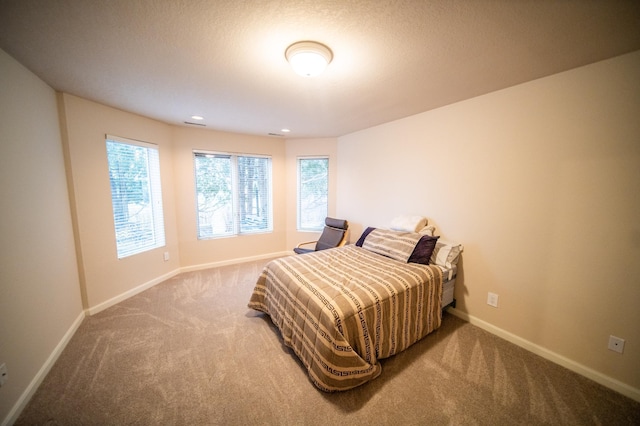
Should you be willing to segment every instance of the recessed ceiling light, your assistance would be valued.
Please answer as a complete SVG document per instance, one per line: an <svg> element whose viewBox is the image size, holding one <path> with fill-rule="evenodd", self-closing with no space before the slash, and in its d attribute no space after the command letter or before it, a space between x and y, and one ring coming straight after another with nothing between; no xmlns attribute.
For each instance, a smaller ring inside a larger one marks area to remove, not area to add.
<svg viewBox="0 0 640 426"><path fill-rule="evenodd" d="M280 130L285 133L286 133L290 132L290 129L284 128Z"/></svg>
<svg viewBox="0 0 640 426"><path fill-rule="evenodd" d="M203 120L204 118L204 117L196 115L191 116L192 119L197 120Z"/></svg>
<svg viewBox="0 0 640 426"><path fill-rule="evenodd" d="M307 77L312 77L321 74L331 61L333 56L332 51L326 46L320 43L311 41L301 41L293 44L288 47L285 52L285 56L291 65L294 71L300 75Z"/></svg>

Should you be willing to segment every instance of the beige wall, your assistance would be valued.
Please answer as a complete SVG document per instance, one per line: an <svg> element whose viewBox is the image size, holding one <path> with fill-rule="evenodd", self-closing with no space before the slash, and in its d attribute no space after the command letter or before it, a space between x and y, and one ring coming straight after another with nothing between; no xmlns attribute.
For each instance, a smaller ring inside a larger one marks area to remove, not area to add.
<svg viewBox="0 0 640 426"><path fill-rule="evenodd" d="M0 363L6 363L9 379L0 390L0 423L12 422L46 373L40 369L61 351L59 344L73 332L84 316L80 298L79 284L67 187L55 92L0 49L0 192L2 200L0 204L0 317Z"/></svg>
<svg viewBox="0 0 640 426"><path fill-rule="evenodd" d="M322 138L320 139L291 139L286 141L286 191L287 195L286 218L287 241L286 247L289 252L298 244L302 242L317 240L321 233L307 232L299 232L297 229L297 161L298 157L309 156L329 156L329 195L328 216L335 215L336 208L337 178L337 139L333 138Z"/></svg>
<svg viewBox="0 0 640 426"><path fill-rule="evenodd" d="M63 120L63 139L68 151L68 166L72 188L72 209L75 216L76 243L84 292L83 296L85 308L95 312L141 287L178 271L180 266L179 259L175 206L171 135L171 126L150 119L102 105L64 93L59 101ZM105 139L106 134L158 144L159 149L165 226L166 246L118 260L117 255ZM163 253L169 251L170 261L164 261Z"/></svg>
<svg viewBox="0 0 640 426"><path fill-rule="evenodd" d="M423 214L431 219L445 239L465 244L461 279L455 293L459 313L530 348L598 377L603 375L639 399L640 390L640 210L640 51L535 81L341 137L338 141L338 214L352 221L358 234L367 226L388 226L393 216L403 213ZM624 355L607 350L609 334L627 339ZM499 308L486 305L487 292L499 293Z"/></svg>
<svg viewBox="0 0 640 426"><path fill-rule="evenodd" d="M285 143L282 139L276 138L235 134L195 128L173 127L172 136L174 145L173 164L175 175L176 208L178 219L179 246L181 265L185 268L196 268L246 258L253 258L278 254L285 250L286 234L285 211L287 194L285 190ZM273 215L273 233L245 235L233 237L202 240L197 239L197 226L193 150L203 150L234 153L269 155L272 159Z"/></svg>

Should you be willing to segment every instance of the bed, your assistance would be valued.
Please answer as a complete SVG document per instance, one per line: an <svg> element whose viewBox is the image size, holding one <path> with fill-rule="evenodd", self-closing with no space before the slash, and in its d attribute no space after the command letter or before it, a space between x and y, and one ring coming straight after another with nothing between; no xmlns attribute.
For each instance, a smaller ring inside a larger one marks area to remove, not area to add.
<svg viewBox="0 0 640 426"><path fill-rule="evenodd" d="M258 279L248 306L253 309L266 313L281 332L284 343L293 350L306 368L311 381L320 389L328 392L348 390L374 379L381 374L380 360L402 351L440 326L443 306L453 302L453 288L455 281L455 265L450 262L440 265L430 262L438 259L439 251L448 259L445 246L436 247L438 238L413 232L404 232L367 228L356 244L342 247L276 259L267 264Z"/></svg>

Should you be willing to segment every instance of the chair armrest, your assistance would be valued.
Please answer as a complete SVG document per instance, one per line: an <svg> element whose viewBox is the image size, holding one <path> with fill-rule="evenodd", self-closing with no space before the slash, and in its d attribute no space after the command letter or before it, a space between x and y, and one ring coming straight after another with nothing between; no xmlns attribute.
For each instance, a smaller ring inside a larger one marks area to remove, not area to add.
<svg viewBox="0 0 640 426"><path fill-rule="evenodd" d="M300 248L301 246L310 244L317 243L317 240L313 241L311 241L300 243L298 244L296 248Z"/></svg>

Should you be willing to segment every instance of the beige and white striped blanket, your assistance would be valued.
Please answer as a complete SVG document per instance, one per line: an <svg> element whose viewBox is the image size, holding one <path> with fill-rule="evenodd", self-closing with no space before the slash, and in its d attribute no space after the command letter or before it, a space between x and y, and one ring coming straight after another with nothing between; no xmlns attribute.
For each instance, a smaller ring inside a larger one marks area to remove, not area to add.
<svg viewBox="0 0 640 426"><path fill-rule="evenodd" d="M401 262L376 254L360 247L350 246L276 259L267 264L258 280L248 306L268 314L281 332L285 344L293 349L307 369L312 382L323 391L346 390L360 385L377 377L381 372L379 361L403 350L440 326L441 314L442 272L437 267Z"/></svg>

